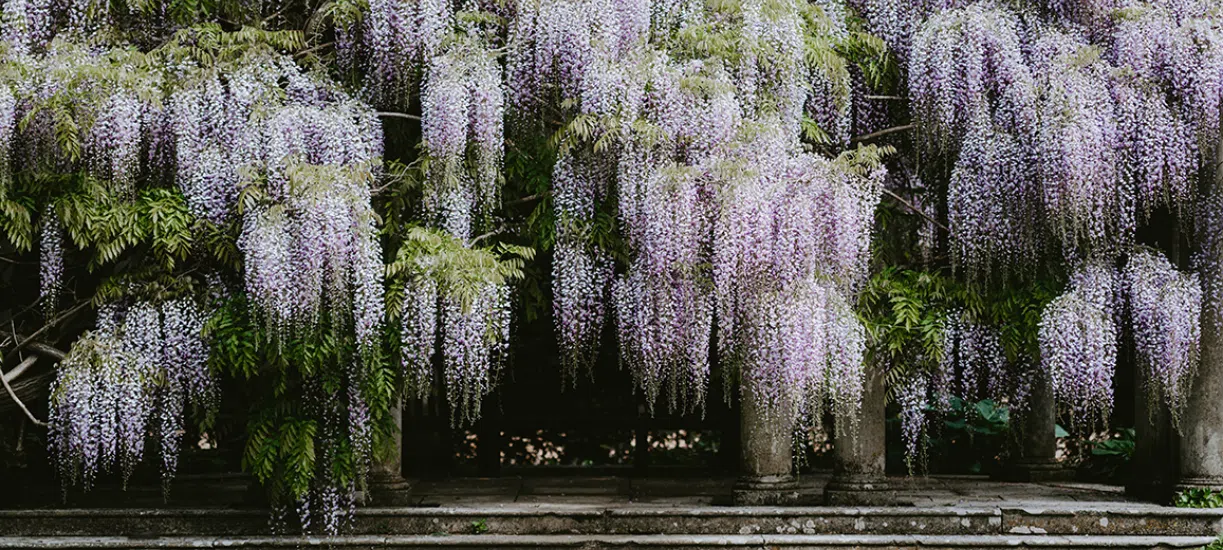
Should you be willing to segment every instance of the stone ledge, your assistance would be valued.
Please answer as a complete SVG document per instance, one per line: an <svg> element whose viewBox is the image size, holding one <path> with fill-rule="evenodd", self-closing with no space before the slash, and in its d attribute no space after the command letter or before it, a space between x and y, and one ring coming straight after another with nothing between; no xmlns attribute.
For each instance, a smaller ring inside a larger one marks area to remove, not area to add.
<svg viewBox="0 0 1223 550"><path fill-rule="evenodd" d="M627 536L605 535L457 535L453 536L382 536L213 538L203 537L133 538L123 537L0 537L0 548L45 549L136 549L229 548L291 548L314 547L353 548L412 548L435 547L475 549L562 548L758 548L763 547L819 549L879 548L935 550L942 549L965 549L988 550L1021 547L1077 549L1198 548L1213 541L1213 537L1141 537L1059 536L918 536L840 535L645 535Z"/></svg>
<svg viewBox="0 0 1223 550"><path fill-rule="evenodd" d="M1131 507L1121 506L1083 510L1060 505L1047 507L800 507L666 507L658 506L528 505L512 503L500 506L429 508L358 508L350 533L411 536L437 533L468 534L476 522L484 523L490 535L551 535L570 534L603 535L646 534L701 535L819 534L904 535L1008 535L1013 534L1211 536L1223 531L1223 510ZM0 534L26 536L103 535L259 537L268 534L268 514L264 510L50 509L46 510L0 510Z"/></svg>

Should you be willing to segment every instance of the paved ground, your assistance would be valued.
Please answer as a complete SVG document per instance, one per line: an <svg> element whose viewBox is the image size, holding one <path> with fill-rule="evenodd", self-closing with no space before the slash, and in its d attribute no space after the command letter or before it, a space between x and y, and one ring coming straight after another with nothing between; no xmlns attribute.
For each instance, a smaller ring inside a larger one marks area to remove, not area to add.
<svg viewBox="0 0 1223 550"><path fill-rule="evenodd" d="M632 504L683 506L728 504L734 478L680 478L576 477L568 478L504 477L499 478L463 478L416 482L410 498L415 505L448 506L514 504L617 506ZM982 476L941 476L937 477L896 477L891 479L900 506L937 507L947 506L992 508L1006 507L1076 508L1080 509L1125 507L1131 509L1156 509L1162 506L1128 500L1120 486L1078 483L1015 483L994 481ZM827 474L801 477L802 492L820 495L828 479Z"/></svg>

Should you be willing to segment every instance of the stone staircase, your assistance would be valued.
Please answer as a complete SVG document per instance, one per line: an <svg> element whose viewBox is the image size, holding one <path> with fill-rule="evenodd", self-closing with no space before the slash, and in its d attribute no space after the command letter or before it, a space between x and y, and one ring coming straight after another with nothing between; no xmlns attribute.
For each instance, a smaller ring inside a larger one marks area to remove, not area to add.
<svg viewBox="0 0 1223 550"><path fill-rule="evenodd" d="M430 547L461 549L542 549L557 548L608 549L895 549L998 550L1008 548L1095 549L1202 548L1223 532L1223 510L1180 509L1127 500L1119 487L1074 483L999 483L983 477L935 477L893 478L897 507L727 507L734 478L527 477L463 478L417 482L402 501L411 505L360 507L340 537L273 535L267 510L249 505L249 479L239 476L176 480L173 501L165 503L158 487L134 487L125 492L99 490L69 498L71 508L56 507L56 491L31 486L0 494L0 516L0 549L21 548L85 549L274 548L410 549ZM826 478L810 475L802 480L802 490L815 498L821 494Z"/></svg>
<svg viewBox="0 0 1223 550"><path fill-rule="evenodd" d="M472 506L361 508L342 537L270 536L267 512L255 509L82 509L0 510L0 548L113 549L242 548L290 548L313 547L397 549L430 547L464 549L597 548L706 549L720 548L837 549L954 549L1057 548L1078 549L1201 548L1223 531L1223 511L1091 504L1069 507L1060 502L1046 507L900 507L866 508L826 507L794 508L642 505L506 504Z"/></svg>

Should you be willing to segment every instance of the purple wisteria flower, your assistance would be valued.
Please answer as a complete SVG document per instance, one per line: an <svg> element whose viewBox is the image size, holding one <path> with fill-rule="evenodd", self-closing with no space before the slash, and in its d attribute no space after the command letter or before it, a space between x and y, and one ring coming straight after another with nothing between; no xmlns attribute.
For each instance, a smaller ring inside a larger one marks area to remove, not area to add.
<svg viewBox="0 0 1223 550"><path fill-rule="evenodd" d="M1131 328L1140 365L1144 369L1148 393L1153 401L1161 401L1169 407L1174 422L1178 421L1187 400L1200 356L1202 300L1203 292L1196 274L1178 272L1162 255L1143 251L1130 256L1124 270L1127 301L1131 317Z"/></svg>
<svg viewBox="0 0 1223 550"><path fill-rule="evenodd" d="M1113 379L1118 351L1118 332L1114 298L1118 293L1118 274L1110 266L1088 262L1076 267L1066 291L1047 306L1042 314L1038 333L1043 371L1049 376L1056 399L1072 410L1075 422L1085 428L1107 420L1113 401Z"/></svg>

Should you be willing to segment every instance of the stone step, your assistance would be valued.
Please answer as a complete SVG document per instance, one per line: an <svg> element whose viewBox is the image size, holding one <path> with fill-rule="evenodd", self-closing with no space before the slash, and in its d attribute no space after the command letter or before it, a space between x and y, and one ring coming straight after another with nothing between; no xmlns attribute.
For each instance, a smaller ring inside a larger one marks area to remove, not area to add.
<svg viewBox="0 0 1223 550"><path fill-rule="evenodd" d="M501 505L422 508L359 508L347 533L353 535L466 535L478 530L487 535L884 535L983 535L1216 536L1223 532L1223 510L1170 508L1145 505L1075 506L1062 503L1055 507L1037 508L940 507L892 507L870 508L832 507L777 508L765 507L661 506ZM0 510L0 534L11 536L215 536L244 537L270 534L268 511L257 509L40 509L36 510Z"/></svg>
<svg viewBox="0 0 1223 550"><path fill-rule="evenodd" d="M1110 536L994 535L925 536L917 535L495 535L424 536L419 535L395 536L356 535L339 537L170 537L148 538L120 537L0 537L0 549L151 549L212 548L353 548L406 549L423 547L480 550L510 550L548 548L615 549L626 548L675 549L687 550L741 548L808 550L832 549L955 550L997 550L1019 548L1071 549L1080 550L1178 548L1199 548L1211 542L1213 537Z"/></svg>

